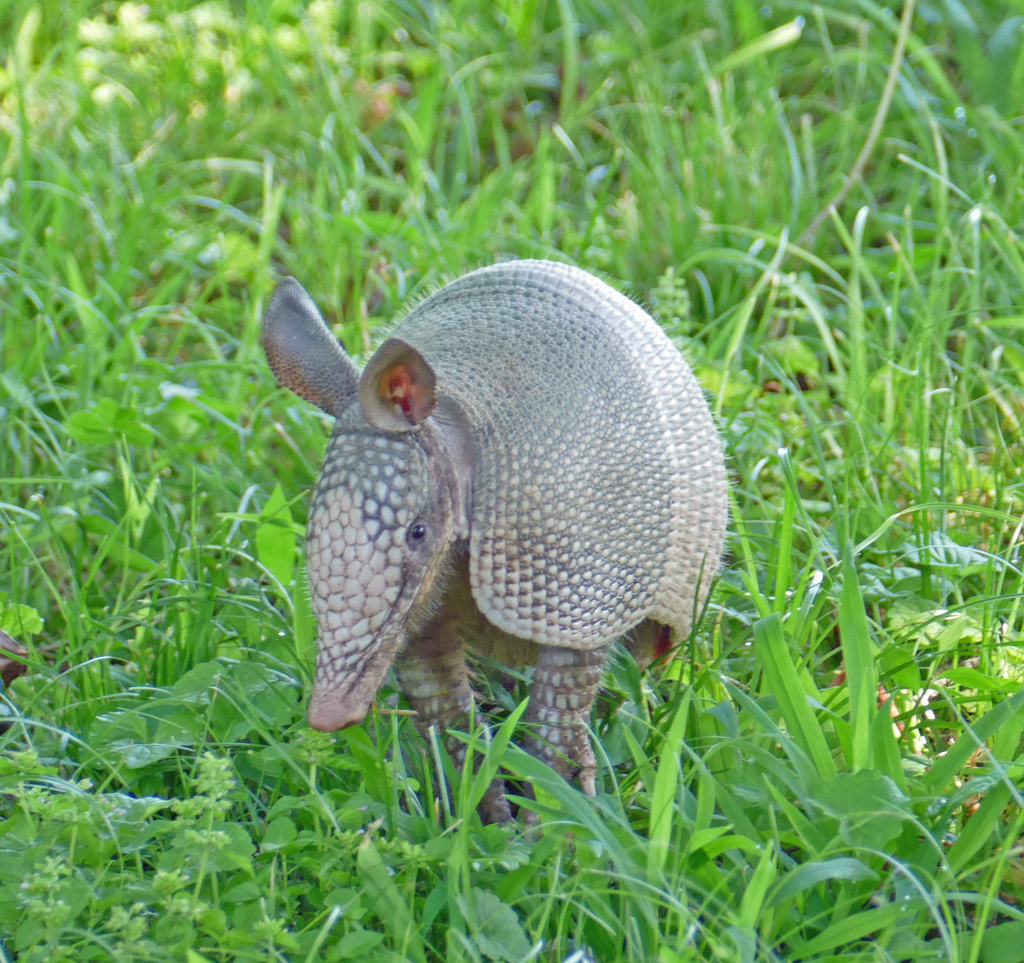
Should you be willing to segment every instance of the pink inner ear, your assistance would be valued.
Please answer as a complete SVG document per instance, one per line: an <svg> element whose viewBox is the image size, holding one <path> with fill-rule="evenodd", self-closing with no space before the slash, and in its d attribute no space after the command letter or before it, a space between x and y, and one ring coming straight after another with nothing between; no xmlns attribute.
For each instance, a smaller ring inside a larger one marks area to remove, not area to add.
<svg viewBox="0 0 1024 963"><path fill-rule="evenodd" d="M418 424L430 414L428 400L422 387L415 382L408 368L403 365L397 365L384 371L379 380L379 392L382 399L400 408L411 424Z"/></svg>

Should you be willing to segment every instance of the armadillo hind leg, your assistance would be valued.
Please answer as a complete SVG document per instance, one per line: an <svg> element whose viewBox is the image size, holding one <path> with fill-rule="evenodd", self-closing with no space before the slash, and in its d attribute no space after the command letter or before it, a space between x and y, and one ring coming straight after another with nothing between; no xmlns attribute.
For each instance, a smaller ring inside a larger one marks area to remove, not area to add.
<svg viewBox="0 0 1024 963"><path fill-rule="evenodd" d="M469 682L464 650L460 642L445 625L438 635L411 641L395 666L401 687L416 715L415 724L421 735L429 742L431 726L441 733L448 729L461 727L470 711L474 698ZM505 823L513 818L504 794L505 787L502 779L496 778L488 788L478 809L483 823ZM446 748L459 769L463 767L466 751L465 744L452 736L444 740Z"/></svg>
<svg viewBox="0 0 1024 963"><path fill-rule="evenodd" d="M578 774L582 789L588 797L596 795L596 760L590 740L588 727L592 706L600 684L602 671L610 645L585 651L541 645L525 720L533 725L527 747L531 753L546 762L568 781Z"/></svg>

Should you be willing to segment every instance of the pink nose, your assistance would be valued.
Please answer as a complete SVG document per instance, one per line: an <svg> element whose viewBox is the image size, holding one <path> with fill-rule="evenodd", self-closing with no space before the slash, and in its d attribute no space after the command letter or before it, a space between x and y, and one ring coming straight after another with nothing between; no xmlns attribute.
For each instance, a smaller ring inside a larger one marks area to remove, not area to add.
<svg viewBox="0 0 1024 963"><path fill-rule="evenodd" d="M361 698L355 695L322 689L315 684L307 714L307 720L312 728L326 733L357 724L363 720L369 710L372 699Z"/></svg>

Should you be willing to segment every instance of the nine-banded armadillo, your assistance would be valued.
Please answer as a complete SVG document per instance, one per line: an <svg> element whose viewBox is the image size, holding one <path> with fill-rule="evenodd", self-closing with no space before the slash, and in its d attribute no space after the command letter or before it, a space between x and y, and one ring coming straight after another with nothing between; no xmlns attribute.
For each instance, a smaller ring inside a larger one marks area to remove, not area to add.
<svg viewBox="0 0 1024 963"><path fill-rule="evenodd" d="M310 510L307 567L319 631L318 666L307 717L314 729L334 730L363 720L391 664L423 730L456 726L472 704L464 646L535 668L526 720L532 724L528 748L593 795L596 766L586 727L606 656L613 641L626 634L645 661L669 648L671 631L685 637L705 599L719 561L727 522L726 475L720 441L701 389L683 358L649 315L611 287L576 267L528 259L479 268L419 302L359 372L327 328L310 297L294 278L281 281L265 313L262 338L270 366L281 383L337 418ZM491 793L491 818L507 818L503 798Z"/></svg>

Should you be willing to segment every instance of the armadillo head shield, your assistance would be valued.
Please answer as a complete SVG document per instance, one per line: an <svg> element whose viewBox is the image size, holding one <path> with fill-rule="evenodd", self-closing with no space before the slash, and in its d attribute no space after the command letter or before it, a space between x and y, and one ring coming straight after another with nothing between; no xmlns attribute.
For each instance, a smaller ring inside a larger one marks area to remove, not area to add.
<svg viewBox="0 0 1024 963"><path fill-rule="evenodd" d="M319 478L309 523L307 549L310 582L319 631L316 678L308 712L310 725L328 732L363 720L389 667L406 640L408 626L432 612L435 580L453 536L452 490L442 448L428 419L436 404L434 372L417 350L394 338L381 346L362 373L357 392L359 405L351 405L338 418Z"/></svg>
<svg viewBox="0 0 1024 963"><path fill-rule="evenodd" d="M416 435L388 435L369 427L355 406L339 418L327 452L315 494L308 529L307 551L311 592L319 630L316 678L308 712L309 723L318 730L329 731L362 721L387 670L404 641L411 614L426 602L448 537L444 514L432 492L428 458Z"/></svg>
<svg viewBox="0 0 1024 963"><path fill-rule="evenodd" d="M433 372L417 351L400 341L385 342L362 374L344 354L298 283L288 278L275 293L265 318L263 341L274 372L283 384L337 417L316 488L307 531L308 572L319 637L315 681L308 711L310 725L327 732L362 721L390 664L405 641L409 622L430 611L435 578L452 538L452 492L431 424L424 424L435 404Z"/></svg>

